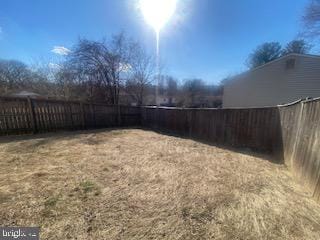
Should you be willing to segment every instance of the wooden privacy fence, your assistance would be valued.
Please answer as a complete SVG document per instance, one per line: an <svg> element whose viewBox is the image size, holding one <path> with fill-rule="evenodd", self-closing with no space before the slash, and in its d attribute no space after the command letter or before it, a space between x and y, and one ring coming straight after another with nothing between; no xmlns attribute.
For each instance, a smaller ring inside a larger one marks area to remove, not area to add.
<svg viewBox="0 0 320 240"><path fill-rule="evenodd" d="M320 98L315 100L299 101L291 104L275 107L243 109L189 109L167 108L158 108L150 107L142 109L142 125L149 128L156 129L217 144L236 147L244 147L253 149L257 151L271 153L276 161L285 163L295 175L297 179L313 192L315 198L320 202Z"/></svg>
<svg viewBox="0 0 320 240"><path fill-rule="evenodd" d="M24 98L0 97L0 135L19 134L46 132L61 130L73 130L124 126L131 126L140 125L140 108L123 106L112 106L101 104L95 104L73 101L66 101L48 100Z"/></svg>
<svg viewBox="0 0 320 240"><path fill-rule="evenodd" d="M155 108L151 107L142 109L142 125L148 127L171 132L172 133L184 136L224 145L250 148L259 151L277 153L281 152L282 145L281 142L280 121L278 107L270 108L234 109L188 109L166 108Z"/></svg>
<svg viewBox="0 0 320 240"><path fill-rule="evenodd" d="M320 98L318 99L303 101L299 101L289 105L279 106L279 110L281 122L281 131L283 142L283 150L284 161L294 174L296 178L312 191L315 198L320 202Z"/></svg>
<svg viewBox="0 0 320 240"><path fill-rule="evenodd" d="M320 98L309 101L298 101L292 104L274 107L243 109L191 109L144 107L112 106L79 102L30 99L0 97L0 135L46 132L60 130L70 130L126 126L140 126L160 130L217 144L229 146L250 148L257 151L272 153L275 159L288 165L297 178L313 191L314 197L320 201Z"/></svg>

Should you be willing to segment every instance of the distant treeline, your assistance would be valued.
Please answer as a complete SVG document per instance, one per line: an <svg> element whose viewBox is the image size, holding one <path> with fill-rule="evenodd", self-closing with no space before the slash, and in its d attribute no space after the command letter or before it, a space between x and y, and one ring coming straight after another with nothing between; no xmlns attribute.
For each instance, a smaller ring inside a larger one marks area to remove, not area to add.
<svg viewBox="0 0 320 240"><path fill-rule="evenodd" d="M155 59L144 50L139 43L130 39L123 34L115 35L110 41L92 41L85 39L80 39L63 61L57 62L40 62L31 66L15 60L0 60L0 95L11 95L23 91L33 92L38 94L45 98L49 98L69 100L81 100L89 102L98 102L117 105L118 103L132 105L152 105L156 104L155 96L156 94L156 82ZM160 97L165 97L170 99L169 104L176 106L199 106L204 107L214 106L219 107L221 104L222 87L213 85L206 85L204 81L200 79L189 79L185 80L180 84L174 77L162 74L160 78L160 82L157 90Z"/></svg>

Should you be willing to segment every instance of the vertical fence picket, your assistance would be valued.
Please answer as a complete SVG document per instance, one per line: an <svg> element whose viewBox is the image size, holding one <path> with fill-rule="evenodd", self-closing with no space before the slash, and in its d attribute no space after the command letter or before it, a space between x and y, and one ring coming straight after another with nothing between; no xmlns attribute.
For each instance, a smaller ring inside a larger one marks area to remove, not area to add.
<svg viewBox="0 0 320 240"><path fill-rule="evenodd" d="M82 102L80 102L79 105L80 113L81 123L82 129L86 129L85 123L85 119L84 106Z"/></svg>
<svg viewBox="0 0 320 240"><path fill-rule="evenodd" d="M26 99L28 100L29 113L30 115L29 114L30 123L29 125L31 126L32 130L33 133L37 133L37 126L35 112L33 103L31 98Z"/></svg>

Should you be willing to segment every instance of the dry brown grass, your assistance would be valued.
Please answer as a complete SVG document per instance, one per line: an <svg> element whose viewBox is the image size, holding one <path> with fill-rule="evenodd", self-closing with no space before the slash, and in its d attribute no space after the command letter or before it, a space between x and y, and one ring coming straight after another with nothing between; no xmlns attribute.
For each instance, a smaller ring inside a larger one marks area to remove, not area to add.
<svg viewBox="0 0 320 240"><path fill-rule="evenodd" d="M168 136L141 130L108 130L93 132L63 133L37 136L29 139L20 137L9 141L3 140L0 144L0 225L41 226L42 239L300 239L320 239L320 206L293 180L284 166L277 165L249 154L239 153L189 140Z"/></svg>

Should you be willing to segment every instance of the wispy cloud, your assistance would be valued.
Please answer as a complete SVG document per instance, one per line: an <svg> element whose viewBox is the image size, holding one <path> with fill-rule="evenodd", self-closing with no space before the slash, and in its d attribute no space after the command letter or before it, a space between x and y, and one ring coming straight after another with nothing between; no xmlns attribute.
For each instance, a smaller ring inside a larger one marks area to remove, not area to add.
<svg viewBox="0 0 320 240"><path fill-rule="evenodd" d="M70 51L68 48L61 46L54 46L54 48L50 51L52 52L59 55L65 56L71 53L71 49Z"/></svg>

